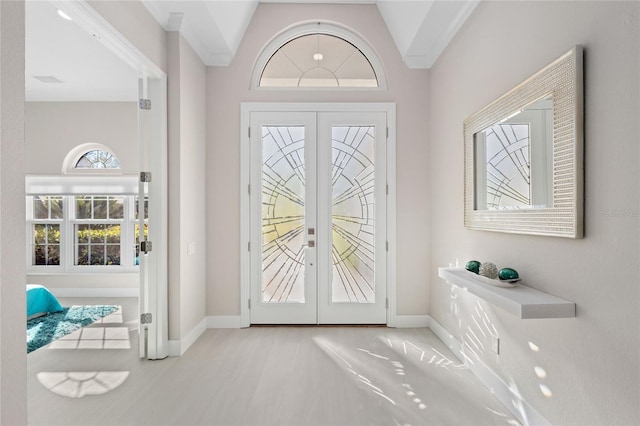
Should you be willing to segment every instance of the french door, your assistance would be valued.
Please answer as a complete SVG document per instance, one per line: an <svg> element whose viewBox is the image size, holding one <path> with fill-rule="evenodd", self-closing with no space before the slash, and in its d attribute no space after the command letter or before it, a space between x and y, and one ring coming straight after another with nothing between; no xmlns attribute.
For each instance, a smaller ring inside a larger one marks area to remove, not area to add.
<svg viewBox="0 0 640 426"><path fill-rule="evenodd" d="M384 112L272 112L250 113L250 300L250 323L255 324L385 324L387 320L387 249L387 194L386 139L388 115Z"/></svg>

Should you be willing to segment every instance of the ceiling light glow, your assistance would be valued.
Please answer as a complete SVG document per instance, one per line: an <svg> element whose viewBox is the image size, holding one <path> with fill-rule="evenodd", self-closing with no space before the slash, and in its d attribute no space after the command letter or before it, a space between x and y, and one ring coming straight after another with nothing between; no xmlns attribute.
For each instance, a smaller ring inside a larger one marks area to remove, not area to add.
<svg viewBox="0 0 640 426"><path fill-rule="evenodd" d="M319 61L323 59L323 55L320 53L316 53L313 55L313 59L317 61Z"/></svg>
<svg viewBox="0 0 640 426"><path fill-rule="evenodd" d="M67 14L63 11L59 9L57 11L58 15L64 19L71 21L72 21L72 18Z"/></svg>

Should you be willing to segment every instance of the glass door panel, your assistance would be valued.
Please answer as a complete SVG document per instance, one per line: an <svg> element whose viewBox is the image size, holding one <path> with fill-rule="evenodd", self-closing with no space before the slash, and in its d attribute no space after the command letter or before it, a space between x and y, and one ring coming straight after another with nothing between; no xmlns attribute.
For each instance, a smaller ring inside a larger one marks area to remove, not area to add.
<svg viewBox="0 0 640 426"><path fill-rule="evenodd" d="M332 284L331 295L333 303L345 302L368 303L375 303L375 126L337 126L332 128L332 160L331 183L332 204L331 221L332 247Z"/></svg>
<svg viewBox="0 0 640 426"><path fill-rule="evenodd" d="M305 183L304 126L262 126L262 303L305 303L304 285L305 269Z"/></svg>

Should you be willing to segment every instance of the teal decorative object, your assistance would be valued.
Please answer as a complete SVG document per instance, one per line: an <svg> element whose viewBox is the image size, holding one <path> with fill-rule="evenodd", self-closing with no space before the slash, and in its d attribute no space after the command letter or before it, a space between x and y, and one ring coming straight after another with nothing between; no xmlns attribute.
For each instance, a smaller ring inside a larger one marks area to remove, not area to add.
<svg viewBox="0 0 640 426"><path fill-rule="evenodd" d="M479 269L482 263L476 260L471 260L467 262L465 266L465 269L474 273L477 274L479 273Z"/></svg>
<svg viewBox="0 0 640 426"><path fill-rule="evenodd" d="M511 268L504 268L499 270L498 277L501 280L517 280L519 279L519 275L517 271L515 269Z"/></svg>

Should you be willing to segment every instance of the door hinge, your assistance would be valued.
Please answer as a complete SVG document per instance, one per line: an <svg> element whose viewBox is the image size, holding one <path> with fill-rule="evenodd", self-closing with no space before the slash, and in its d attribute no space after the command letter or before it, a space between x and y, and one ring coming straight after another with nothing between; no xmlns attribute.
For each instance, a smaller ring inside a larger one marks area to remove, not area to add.
<svg viewBox="0 0 640 426"><path fill-rule="evenodd" d="M388 253L389 249L389 244L387 240L386 242L386 250Z"/></svg>
<svg viewBox="0 0 640 426"><path fill-rule="evenodd" d="M248 299L248 309L251 309L251 299Z"/></svg>
<svg viewBox="0 0 640 426"><path fill-rule="evenodd" d="M250 242L248 242L247 246L247 250L250 251Z"/></svg>
<svg viewBox="0 0 640 426"><path fill-rule="evenodd" d="M146 254L147 254L152 251L152 242L150 241L146 241L146 240L140 242L140 251Z"/></svg>
<svg viewBox="0 0 640 426"><path fill-rule="evenodd" d="M251 187L252 186L248 185L248 195L251 195Z"/></svg>
<svg viewBox="0 0 640 426"><path fill-rule="evenodd" d="M143 324L148 324L152 323L152 314L150 313L144 313L140 315L140 323Z"/></svg>
<svg viewBox="0 0 640 426"><path fill-rule="evenodd" d="M139 108L142 110L151 110L151 100L149 99L139 99Z"/></svg>
<svg viewBox="0 0 640 426"><path fill-rule="evenodd" d="M386 184L386 195L389 195L389 186L390 185Z"/></svg>
<svg viewBox="0 0 640 426"><path fill-rule="evenodd" d="M248 127L248 136L250 139L251 135L251 129L252 128Z"/></svg>
<svg viewBox="0 0 640 426"><path fill-rule="evenodd" d="M150 183L152 180L152 173L150 172L140 172L140 182L145 183Z"/></svg>
<svg viewBox="0 0 640 426"><path fill-rule="evenodd" d="M389 307L389 299L387 299L389 298L385 299L385 306L387 310Z"/></svg>
<svg viewBox="0 0 640 426"><path fill-rule="evenodd" d="M390 128L386 127L386 137L388 140L389 136L389 129Z"/></svg>

